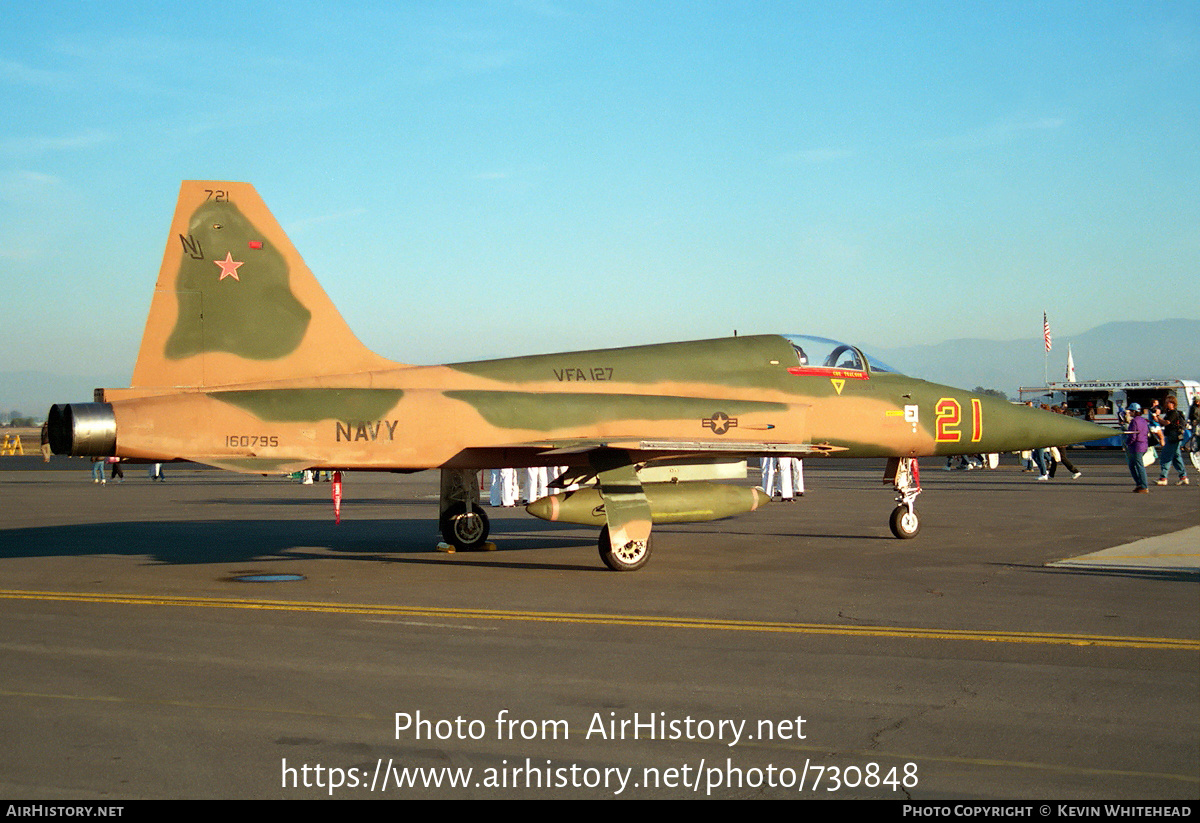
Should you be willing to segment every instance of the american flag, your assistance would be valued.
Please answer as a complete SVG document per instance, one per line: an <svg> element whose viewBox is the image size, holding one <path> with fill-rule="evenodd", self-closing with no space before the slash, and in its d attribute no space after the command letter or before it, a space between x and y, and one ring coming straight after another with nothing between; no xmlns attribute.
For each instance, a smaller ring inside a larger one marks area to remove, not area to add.
<svg viewBox="0 0 1200 823"><path fill-rule="evenodd" d="M1049 325L1046 313L1044 311L1043 318L1043 333L1045 349L1046 352L1051 351L1052 345L1052 339Z"/></svg>

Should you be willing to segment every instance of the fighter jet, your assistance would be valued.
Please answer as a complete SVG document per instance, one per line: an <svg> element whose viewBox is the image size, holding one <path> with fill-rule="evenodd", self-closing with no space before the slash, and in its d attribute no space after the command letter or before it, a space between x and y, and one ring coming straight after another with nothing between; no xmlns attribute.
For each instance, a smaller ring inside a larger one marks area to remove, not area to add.
<svg viewBox="0 0 1200 823"><path fill-rule="evenodd" d="M251 184L189 181L183 182L130 387L97 389L92 403L55 404L49 412L49 437L54 453L158 461L187 460L247 473L285 473L304 469L390 471L441 470L440 529L446 542L459 549L480 548L489 534L488 518L478 499L478 470L500 467L567 466L550 485L560 491L528 507L538 517L601 525L598 550L606 566L624 572L641 568L650 556L652 523L707 520L753 510L767 500L761 490L718 482L743 460L764 456L889 458L885 475L898 494L889 524L896 537L911 538L920 530L914 504L919 488L915 457L1010 451L1087 441L1112 434L1107 428L902 375L851 345L814 337L762 335L427 366L404 365L375 355L355 337Z"/></svg>

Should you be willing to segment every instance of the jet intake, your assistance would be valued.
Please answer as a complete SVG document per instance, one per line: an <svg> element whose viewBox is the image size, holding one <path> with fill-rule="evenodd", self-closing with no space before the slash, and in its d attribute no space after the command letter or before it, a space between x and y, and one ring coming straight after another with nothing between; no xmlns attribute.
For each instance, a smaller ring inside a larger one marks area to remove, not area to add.
<svg viewBox="0 0 1200 823"><path fill-rule="evenodd" d="M116 424L112 405L107 403L79 403L75 404L56 404L51 407L48 417L48 434L52 453L60 455L83 456L111 456L115 454L116 440Z"/></svg>
<svg viewBox="0 0 1200 823"><path fill-rule="evenodd" d="M650 507L653 523L678 523L710 521L752 511L766 504L769 500L764 492L758 488L706 482L646 483L642 486ZM606 520L603 497L597 488L588 487L544 497L528 505L525 510L535 516L545 520L604 527Z"/></svg>

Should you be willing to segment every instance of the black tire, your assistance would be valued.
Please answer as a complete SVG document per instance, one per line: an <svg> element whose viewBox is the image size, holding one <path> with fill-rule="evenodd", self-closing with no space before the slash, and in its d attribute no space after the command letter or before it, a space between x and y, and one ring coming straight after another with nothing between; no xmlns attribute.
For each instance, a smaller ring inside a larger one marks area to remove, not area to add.
<svg viewBox="0 0 1200 823"><path fill-rule="evenodd" d="M890 528L895 537L902 539L911 539L919 533L920 524L915 511L910 512L908 506L900 505L893 510L889 521Z"/></svg>
<svg viewBox="0 0 1200 823"><path fill-rule="evenodd" d="M651 552L651 544L649 538L642 547L634 547L614 552L610 544L609 529L607 525L601 529L598 541L598 548L601 559L609 569L616 571L636 571L648 562Z"/></svg>
<svg viewBox="0 0 1200 823"><path fill-rule="evenodd" d="M465 503L458 502L451 505L441 517L439 524L442 536L446 543L454 546L456 550L468 551L480 549L487 538L490 530L490 523L485 511L477 504L472 504L469 514Z"/></svg>

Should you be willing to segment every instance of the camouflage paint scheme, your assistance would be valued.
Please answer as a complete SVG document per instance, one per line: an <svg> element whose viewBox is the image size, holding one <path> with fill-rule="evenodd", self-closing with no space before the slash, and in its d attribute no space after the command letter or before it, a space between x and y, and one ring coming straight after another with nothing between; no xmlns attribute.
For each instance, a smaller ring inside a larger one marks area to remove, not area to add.
<svg viewBox="0 0 1200 823"><path fill-rule="evenodd" d="M798 360L797 349L783 336L764 335L429 366L410 366L381 358L359 343L256 192L248 183L183 182L130 389L99 389L96 401L111 404L118 456L159 460L185 459L245 472L280 472L311 468L354 470L483 469L503 466L568 465L581 477L596 478L605 501L612 547L649 539L651 516L634 464L684 455L906 457L1007 451L1077 442L1105 435L1089 424L893 373L861 368L809 367Z"/></svg>

